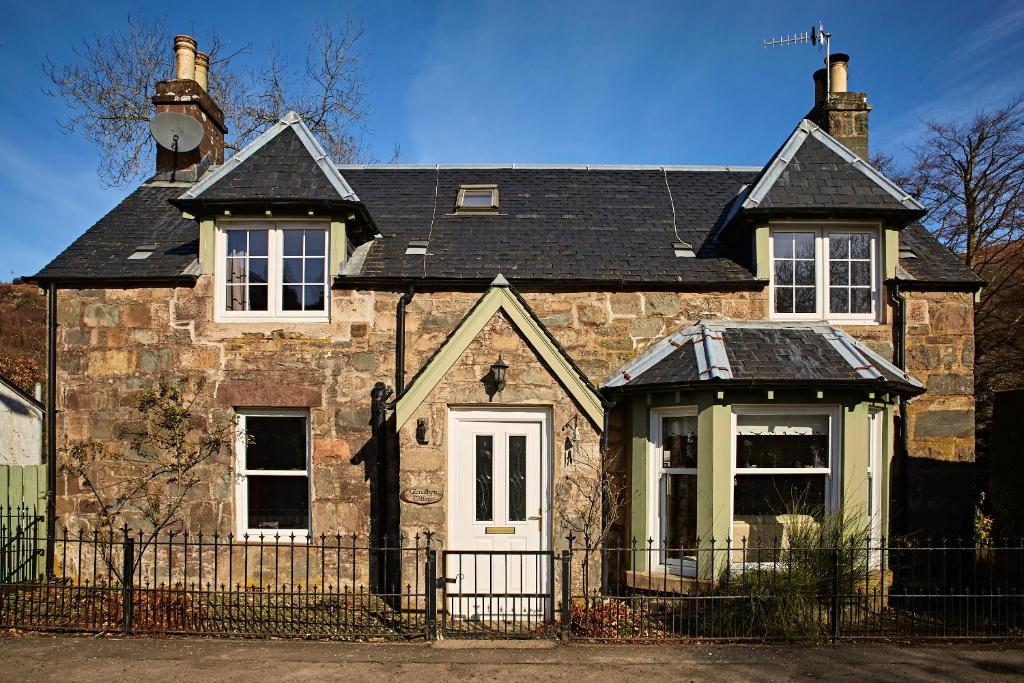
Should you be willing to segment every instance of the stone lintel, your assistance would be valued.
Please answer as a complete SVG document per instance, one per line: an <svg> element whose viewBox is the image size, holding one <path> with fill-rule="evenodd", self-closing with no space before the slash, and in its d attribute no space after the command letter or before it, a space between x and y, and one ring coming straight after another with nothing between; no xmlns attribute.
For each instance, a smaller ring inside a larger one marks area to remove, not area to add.
<svg viewBox="0 0 1024 683"><path fill-rule="evenodd" d="M226 382L219 385L216 395L218 405L229 407L246 407L250 408L263 407L273 408L278 407L286 408L319 407L323 404L321 388L295 385L271 383L266 384L231 382Z"/></svg>

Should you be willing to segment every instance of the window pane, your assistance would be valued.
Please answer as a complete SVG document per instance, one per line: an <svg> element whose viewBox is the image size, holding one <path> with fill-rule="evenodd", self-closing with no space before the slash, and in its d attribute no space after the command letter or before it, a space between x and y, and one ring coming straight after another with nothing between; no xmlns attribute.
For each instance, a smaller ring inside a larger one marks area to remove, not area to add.
<svg viewBox="0 0 1024 683"><path fill-rule="evenodd" d="M851 301L850 312L855 313L872 313L872 301L871 290L868 288L853 288L851 291Z"/></svg>
<svg viewBox="0 0 1024 683"><path fill-rule="evenodd" d="M508 456L509 487L508 491L509 503L509 521L526 521L526 436L518 435L509 435Z"/></svg>
<svg viewBox="0 0 1024 683"><path fill-rule="evenodd" d="M870 261L855 261L850 264L851 272L851 277L850 284L855 285L871 285L870 272Z"/></svg>
<svg viewBox="0 0 1024 683"><path fill-rule="evenodd" d="M305 256L324 256L325 252L326 234L326 230L305 230Z"/></svg>
<svg viewBox="0 0 1024 683"><path fill-rule="evenodd" d="M845 259L849 258L850 246L850 235L835 233L829 236L829 257L836 259Z"/></svg>
<svg viewBox="0 0 1024 683"><path fill-rule="evenodd" d="M493 521L493 437L489 435L476 435L475 440L476 486L476 521Z"/></svg>
<svg viewBox="0 0 1024 683"><path fill-rule="evenodd" d="M303 283L302 271L303 259L297 258L282 258L283 283Z"/></svg>
<svg viewBox="0 0 1024 683"><path fill-rule="evenodd" d="M666 417L662 419L662 468L697 468L697 447L696 418L691 416L685 417Z"/></svg>
<svg viewBox="0 0 1024 683"><path fill-rule="evenodd" d="M265 285L250 285L248 289L248 308L244 310L259 311L268 311L268 287Z"/></svg>
<svg viewBox="0 0 1024 683"><path fill-rule="evenodd" d="M796 258L805 259L815 259L815 235L812 233L800 232L802 233L794 233L794 252Z"/></svg>
<svg viewBox="0 0 1024 683"><path fill-rule="evenodd" d="M226 263L225 282L231 284L243 283L247 281L247 270L245 258L232 258L228 257Z"/></svg>
<svg viewBox="0 0 1024 683"><path fill-rule="evenodd" d="M816 309L816 291L814 287L797 287L795 290L795 300L794 311L797 313L814 313Z"/></svg>
<svg viewBox="0 0 1024 683"><path fill-rule="evenodd" d="M793 261L789 260L777 260L775 263L775 269L776 285L792 285L794 274Z"/></svg>
<svg viewBox="0 0 1024 683"><path fill-rule="evenodd" d="M833 261L829 264L830 282L831 285L845 285L849 284L849 263L844 261Z"/></svg>
<svg viewBox="0 0 1024 683"><path fill-rule="evenodd" d="M303 310L310 311L320 311L324 310L324 285L318 285L312 286L306 285L304 289L305 296Z"/></svg>
<svg viewBox="0 0 1024 683"><path fill-rule="evenodd" d="M493 204L492 192L489 190L465 190L463 194L462 206L467 207L491 207Z"/></svg>
<svg viewBox="0 0 1024 683"><path fill-rule="evenodd" d="M793 237L792 233L777 233L773 235L774 255L777 258L793 258Z"/></svg>
<svg viewBox="0 0 1024 683"><path fill-rule="evenodd" d="M745 516L795 514L808 514L819 518L824 510L827 478L825 474L807 475L742 475L738 474L735 481L734 494L734 515L738 518Z"/></svg>
<svg viewBox="0 0 1024 683"><path fill-rule="evenodd" d="M268 230L248 230L249 240L249 256L261 256L266 257L268 254Z"/></svg>
<svg viewBox="0 0 1024 683"><path fill-rule="evenodd" d="M307 461L306 428L306 418L301 416L251 416L245 416L245 426L247 439L245 464L247 470L305 470Z"/></svg>
<svg viewBox="0 0 1024 683"><path fill-rule="evenodd" d="M814 261L802 260L795 261L795 285L815 285L815 265Z"/></svg>
<svg viewBox="0 0 1024 683"><path fill-rule="evenodd" d="M830 289L830 313L849 313L849 289L845 287L834 287Z"/></svg>
<svg viewBox="0 0 1024 683"><path fill-rule="evenodd" d="M851 257L864 259L871 258L871 237L870 233L854 233L850 235L851 245Z"/></svg>
<svg viewBox="0 0 1024 683"><path fill-rule="evenodd" d="M265 258L251 258L248 262L248 273L249 281L255 283L268 283L268 260Z"/></svg>
<svg viewBox="0 0 1024 683"><path fill-rule="evenodd" d="M303 239L304 231L300 230L286 229L282 230L283 236L283 256L303 256Z"/></svg>
<svg viewBox="0 0 1024 683"><path fill-rule="evenodd" d="M242 230L226 230L227 240L227 256L238 256L247 254L247 237L248 231Z"/></svg>
<svg viewBox="0 0 1024 683"><path fill-rule="evenodd" d="M736 468L787 468L828 467L828 415L737 415Z"/></svg>
<svg viewBox="0 0 1024 683"><path fill-rule="evenodd" d="M247 310L247 289L245 285L227 285L225 292L225 309L229 311L242 311Z"/></svg>
<svg viewBox="0 0 1024 683"><path fill-rule="evenodd" d="M792 313L794 309L793 295L794 293L792 288L777 288L775 291L775 311L781 313Z"/></svg>
<svg viewBox="0 0 1024 683"><path fill-rule="evenodd" d="M688 474L665 474L662 479L662 534L665 544L667 556L672 559L690 558L695 557L697 517L697 476Z"/></svg>
<svg viewBox="0 0 1024 683"><path fill-rule="evenodd" d="M309 518L309 490L307 477L277 476L255 476L251 475L247 477L248 496L248 529L268 529L272 535L273 529L307 529Z"/></svg>
<svg viewBox="0 0 1024 683"><path fill-rule="evenodd" d="M302 295L303 285L284 285L281 290L282 294L282 299L281 304L282 310L295 311L303 310L302 303Z"/></svg>
<svg viewBox="0 0 1024 683"><path fill-rule="evenodd" d="M320 283L324 281L324 260L321 256L320 258L309 258L305 259L304 283Z"/></svg>

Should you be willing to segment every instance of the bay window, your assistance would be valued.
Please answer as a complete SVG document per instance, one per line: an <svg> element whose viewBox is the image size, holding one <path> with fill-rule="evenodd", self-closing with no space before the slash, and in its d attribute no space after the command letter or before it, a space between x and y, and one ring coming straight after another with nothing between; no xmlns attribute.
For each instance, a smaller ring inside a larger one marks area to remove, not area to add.
<svg viewBox="0 0 1024 683"><path fill-rule="evenodd" d="M770 234L771 276L770 292L772 317L778 319L825 319L855 322L878 321L881 307L880 296L878 230L871 228L841 227L809 227L795 225L771 230Z"/></svg>
<svg viewBox="0 0 1024 683"><path fill-rule="evenodd" d="M244 411L239 414L236 475L237 527L239 535L260 536L308 536L310 522L310 433L309 414L305 411Z"/></svg>
<svg viewBox="0 0 1024 683"><path fill-rule="evenodd" d="M733 529L737 540L763 545L782 538L778 517L792 515L818 519L836 506L839 495L837 486L839 482L838 411L834 409L798 409L736 408L734 434Z"/></svg>
<svg viewBox="0 0 1024 683"><path fill-rule="evenodd" d="M217 283L216 304L219 319L291 319L311 321L326 321L329 314L329 285L328 274L329 232L326 227L305 223L247 223L239 221L222 226L218 233Z"/></svg>
<svg viewBox="0 0 1024 683"><path fill-rule="evenodd" d="M697 421L695 409L682 409L652 411L652 442L655 447L651 464L651 490L657 492L657 500L652 502L649 529L657 530L656 547L660 547L660 563L686 573L692 572L696 561L697 535L697 478L698 474Z"/></svg>

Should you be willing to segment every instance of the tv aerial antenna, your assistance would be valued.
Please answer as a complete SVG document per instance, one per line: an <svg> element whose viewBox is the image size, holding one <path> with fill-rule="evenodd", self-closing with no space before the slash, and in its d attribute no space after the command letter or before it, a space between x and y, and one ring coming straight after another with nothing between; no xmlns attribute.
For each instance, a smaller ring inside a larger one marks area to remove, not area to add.
<svg viewBox="0 0 1024 683"><path fill-rule="evenodd" d="M152 136L160 146L172 151L174 155L174 163L172 168L171 181L175 179L178 152L188 152L198 147L204 136L204 130L202 124L194 118L178 112L162 112L155 115L150 122Z"/></svg>
<svg viewBox="0 0 1024 683"><path fill-rule="evenodd" d="M810 31L777 38L763 40L763 48L780 47L802 44L810 44L819 48L824 44L825 54L826 98L830 97L831 93L830 72L830 42L832 34L825 31L823 24L820 20L818 26L812 26Z"/></svg>

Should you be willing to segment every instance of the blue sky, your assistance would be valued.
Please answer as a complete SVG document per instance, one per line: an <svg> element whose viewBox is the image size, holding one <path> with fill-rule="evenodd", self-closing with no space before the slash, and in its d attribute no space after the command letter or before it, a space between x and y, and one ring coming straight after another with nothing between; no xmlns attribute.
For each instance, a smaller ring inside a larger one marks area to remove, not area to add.
<svg viewBox="0 0 1024 683"><path fill-rule="evenodd" d="M70 3L0 0L0 70L4 75L0 112L0 196L6 214L0 229L0 279L34 273L130 191L102 187L96 177L97 153L85 140L59 131L64 105L41 92L46 85L41 66L48 55L60 63L83 38L124 21L128 13L167 17L169 30L200 35L215 27L229 44L253 43L252 66L272 43L301 61L308 33L317 21L342 22L347 14L364 22L363 64L371 110L361 137L378 158L387 158L394 144L400 145L403 163L580 163L763 164L811 105L813 72L823 55L811 46L763 49L761 39L802 31L821 20L833 34L833 50L851 53L850 89L866 91L875 108L871 116L871 147L898 155L919 137L924 120L964 118L1024 90L1024 2L729 2L533 2L529 1L261 3L257 2L131 3L82 1Z"/></svg>

